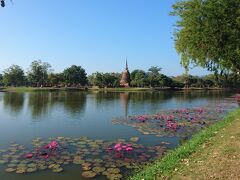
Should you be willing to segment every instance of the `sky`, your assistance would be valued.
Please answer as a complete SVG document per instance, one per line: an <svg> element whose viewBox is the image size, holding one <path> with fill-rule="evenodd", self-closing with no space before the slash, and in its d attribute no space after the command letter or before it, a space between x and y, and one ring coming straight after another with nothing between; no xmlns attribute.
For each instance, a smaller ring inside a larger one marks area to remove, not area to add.
<svg viewBox="0 0 240 180"><path fill-rule="evenodd" d="M0 8L0 72L14 64L20 65L26 71L33 60L40 60L50 63L55 72L60 72L66 68L74 64L82 66L88 74L95 72L120 72L124 70L126 57L127 57L130 70L139 69L147 70L152 66L158 66L162 68L162 73L171 76L175 76L184 73L184 69L180 64L180 58L175 49L173 35L176 17L170 16L171 6L177 0L64 0L13 0L13 5L7 0L6 8ZM194 68L189 72L194 75L203 75L208 72L200 68Z"/></svg>

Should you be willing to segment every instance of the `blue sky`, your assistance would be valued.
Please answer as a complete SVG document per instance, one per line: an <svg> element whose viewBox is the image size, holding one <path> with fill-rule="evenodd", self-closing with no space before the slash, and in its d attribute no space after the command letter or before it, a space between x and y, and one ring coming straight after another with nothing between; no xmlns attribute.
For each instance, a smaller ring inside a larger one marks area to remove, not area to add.
<svg viewBox="0 0 240 180"><path fill-rule="evenodd" d="M80 65L85 68L88 74L96 71L103 72L121 72L124 68L126 56L128 57L130 70L137 69L147 70L150 66L155 65L163 68L163 73L170 75L178 75L183 73L184 71L180 64L180 58L174 48L173 34L176 18L168 15L175 0L67 0L63 1L59 0L14 0L13 5L8 2L6 7L0 9L0 71L8 67L12 64L18 64L26 70L32 61L39 59L50 63L55 71L58 72L73 64ZM189 73L199 75L206 74L206 71L200 68L195 68Z"/></svg>

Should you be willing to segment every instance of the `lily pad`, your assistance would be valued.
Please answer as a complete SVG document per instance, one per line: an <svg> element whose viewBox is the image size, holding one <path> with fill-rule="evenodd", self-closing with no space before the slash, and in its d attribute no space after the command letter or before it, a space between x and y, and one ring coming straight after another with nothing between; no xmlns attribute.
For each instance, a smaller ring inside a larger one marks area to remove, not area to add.
<svg viewBox="0 0 240 180"><path fill-rule="evenodd" d="M63 168L59 167L60 168L55 168L51 170L55 173L58 173L63 172Z"/></svg>
<svg viewBox="0 0 240 180"><path fill-rule="evenodd" d="M31 173L37 171L37 169L35 168L28 168L26 171L26 172Z"/></svg>
<svg viewBox="0 0 240 180"><path fill-rule="evenodd" d="M105 171L107 169L104 167L95 167L91 170L97 173L100 173Z"/></svg>
<svg viewBox="0 0 240 180"><path fill-rule="evenodd" d="M86 171L82 173L82 176L85 178L92 178L96 176L98 174L92 171Z"/></svg>
<svg viewBox="0 0 240 180"><path fill-rule="evenodd" d="M26 168L17 168L16 172L17 174L21 174L26 173Z"/></svg>
<svg viewBox="0 0 240 180"><path fill-rule="evenodd" d="M140 138L138 137L133 137L129 139L131 140L129 141L134 142L138 142Z"/></svg>
<svg viewBox="0 0 240 180"><path fill-rule="evenodd" d="M5 170L5 171L10 173L16 171L16 169L14 168L8 168L6 169Z"/></svg>
<svg viewBox="0 0 240 180"><path fill-rule="evenodd" d="M118 168L108 168L107 171L113 174L115 174L120 173L120 169Z"/></svg>

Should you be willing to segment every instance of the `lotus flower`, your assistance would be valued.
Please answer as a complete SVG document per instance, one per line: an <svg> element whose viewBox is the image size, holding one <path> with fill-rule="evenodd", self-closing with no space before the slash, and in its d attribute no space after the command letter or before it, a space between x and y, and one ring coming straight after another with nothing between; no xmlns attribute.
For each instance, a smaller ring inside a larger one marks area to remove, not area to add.
<svg viewBox="0 0 240 180"><path fill-rule="evenodd" d="M45 149L56 149L58 145L57 141L54 141L50 142L46 147L45 145Z"/></svg>
<svg viewBox="0 0 240 180"><path fill-rule="evenodd" d="M29 153L25 155L25 158L31 159L33 156L33 154L31 153Z"/></svg>

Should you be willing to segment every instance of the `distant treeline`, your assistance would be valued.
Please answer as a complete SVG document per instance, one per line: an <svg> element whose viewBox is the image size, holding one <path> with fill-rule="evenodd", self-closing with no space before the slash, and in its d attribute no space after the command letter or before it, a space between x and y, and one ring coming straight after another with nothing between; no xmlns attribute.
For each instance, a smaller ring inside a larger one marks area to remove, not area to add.
<svg viewBox="0 0 240 180"><path fill-rule="evenodd" d="M0 74L0 86L18 86L41 87L70 87L97 86L101 88L108 87L114 88L115 87L120 87L121 73L103 73L97 72L87 76L85 69L80 66L74 65L65 69L60 73L54 73L52 69L50 64L39 60L37 61L33 61L30 66L28 71L25 73L21 67L17 65L13 65L3 71L3 74ZM143 70L135 70L131 72L131 87L152 87L189 88L210 88L219 87L223 88L236 87L240 87L240 76L236 74L231 73L225 74L211 74L204 76L194 76L185 74L178 76L174 77L170 77L165 75L161 73L161 68L156 66L152 66L147 72Z"/></svg>

